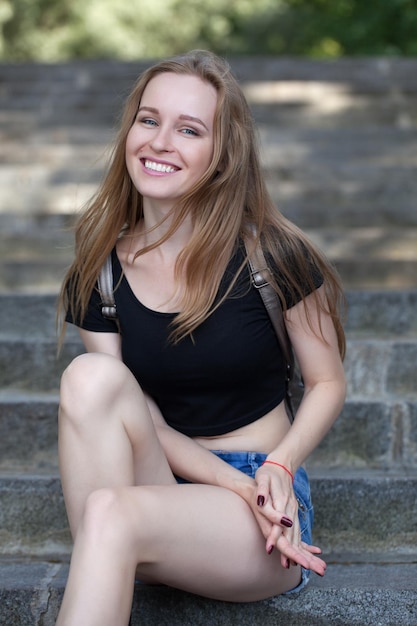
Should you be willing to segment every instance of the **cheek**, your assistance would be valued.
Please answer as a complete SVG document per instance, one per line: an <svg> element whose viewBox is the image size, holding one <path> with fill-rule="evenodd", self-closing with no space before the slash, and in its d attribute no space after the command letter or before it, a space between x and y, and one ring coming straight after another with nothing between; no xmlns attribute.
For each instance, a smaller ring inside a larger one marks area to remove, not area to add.
<svg viewBox="0 0 417 626"><path fill-rule="evenodd" d="M131 179L134 174L135 168L137 145L136 133L129 131L129 132L126 138L125 149L125 161L127 170Z"/></svg>
<svg viewBox="0 0 417 626"><path fill-rule="evenodd" d="M210 148L207 148L204 152L200 154L199 163L202 174L203 173L207 171L212 161L213 157L213 150L210 146Z"/></svg>
<svg viewBox="0 0 417 626"><path fill-rule="evenodd" d="M129 131L126 138L126 144L125 149L126 155L130 154L132 155L137 152L144 142L144 138L140 128L139 129L137 125L133 125Z"/></svg>

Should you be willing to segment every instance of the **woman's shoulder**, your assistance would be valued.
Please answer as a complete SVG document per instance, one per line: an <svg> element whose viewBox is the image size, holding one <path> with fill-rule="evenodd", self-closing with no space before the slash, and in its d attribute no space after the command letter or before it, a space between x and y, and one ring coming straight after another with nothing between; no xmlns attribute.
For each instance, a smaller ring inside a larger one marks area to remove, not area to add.
<svg viewBox="0 0 417 626"><path fill-rule="evenodd" d="M323 257L313 244L304 236L295 235L289 240L281 241L274 250L265 250L265 255L269 269L286 302L287 308L294 306L297 302L321 286L324 281L324 262Z"/></svg>

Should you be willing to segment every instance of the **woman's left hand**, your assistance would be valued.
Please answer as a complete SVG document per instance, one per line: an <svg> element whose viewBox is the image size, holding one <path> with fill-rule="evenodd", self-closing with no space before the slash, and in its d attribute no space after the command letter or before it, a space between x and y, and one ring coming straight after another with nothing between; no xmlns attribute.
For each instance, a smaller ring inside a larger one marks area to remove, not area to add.
<svg viewBox="0 0 417 626"><path fill-rule="evenodd" d="M286 472L279 468L270 467L263 465L258 469L255 479L255 487L250 505L266 540L266 550L269 554L276 547L281 554L281 562L284 568L289 568L291 564L298 564L323 576L326 569L326 563L316 555L322 553L319 547L309 545L301 541L301 533L298 516L298 505L293 488L291 478Z"/></svg>

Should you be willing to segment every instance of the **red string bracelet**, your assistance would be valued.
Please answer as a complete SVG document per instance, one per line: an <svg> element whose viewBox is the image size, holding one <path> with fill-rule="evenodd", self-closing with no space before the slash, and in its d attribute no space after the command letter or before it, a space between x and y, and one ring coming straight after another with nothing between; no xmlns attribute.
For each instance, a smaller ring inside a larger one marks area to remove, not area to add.
<svg viewBox="0 0 417 626"><path fill-rule="evenodd" d="M262 464L262 465L267 464L272 464L277 466L283 469L291 478L293 483L294 483L294 476L290 470L285 466L281 464L271 460L265 460Z"/></svg>

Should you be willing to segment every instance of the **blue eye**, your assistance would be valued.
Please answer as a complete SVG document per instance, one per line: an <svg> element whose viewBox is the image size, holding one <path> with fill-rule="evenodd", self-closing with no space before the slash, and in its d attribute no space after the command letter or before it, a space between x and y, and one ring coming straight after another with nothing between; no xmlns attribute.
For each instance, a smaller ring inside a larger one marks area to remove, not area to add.
<svg viewBox="0 0 417 626"><path fill-rule="evenodd" d="M181 131L185 134L188 134L194 136L198 136L198 132L193 129L189 128L186 128Z"/></svg>
<svg viewBox="0 0 417 626"><path fill-rule="evenodd" d="M157 124L155 120L148 118L139 119L141 120L139 121L145 125L152 126L156 126Z"/></svg>

